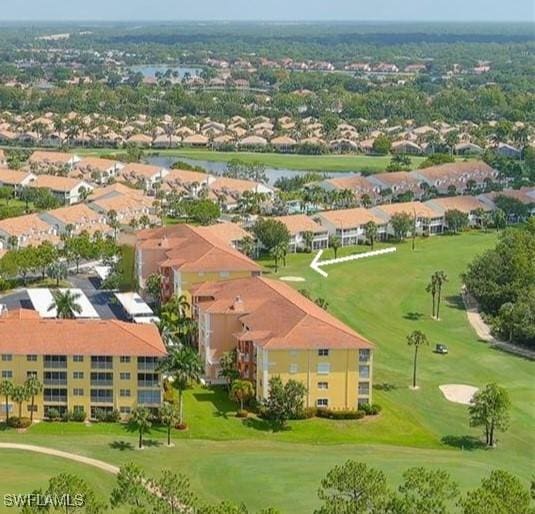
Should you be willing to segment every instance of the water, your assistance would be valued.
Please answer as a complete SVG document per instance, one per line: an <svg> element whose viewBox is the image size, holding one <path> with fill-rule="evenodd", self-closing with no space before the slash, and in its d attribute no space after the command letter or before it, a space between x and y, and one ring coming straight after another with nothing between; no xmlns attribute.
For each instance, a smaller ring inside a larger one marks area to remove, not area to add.
<svg viewBox="0 0 535 514"><path fill-rule="evenodd" d="M187 163L193 166L199 166L208 172L214 175L222 175L226 169L227 161L216 161L198 160L180 157L170 157L157 156L147 158L147 161L152 164L168 168L175 162L180 161ZM307 174L308 170L297 170L281 168L274 168L266 167L265 172L269 184L272 185L280 178L285 177L290 178L296 176L301 176ZM340 172L326 172L322 174L327 178L338 177L342 176L346 177L354 175L354 173Z"/></svg>
<svg viewBox="0 0 535 514"><path fill-rule="evenodd" d="M169 69L174 72L177 72L180 79L182 79L186 73L192 76L198 75L202 72L202 68L196 67L179 66L165 65L155 64L153 65L135 65L128 68L134 72L141 72L144 77L149 77L154 78L158 72L164 74Z"/></svg>

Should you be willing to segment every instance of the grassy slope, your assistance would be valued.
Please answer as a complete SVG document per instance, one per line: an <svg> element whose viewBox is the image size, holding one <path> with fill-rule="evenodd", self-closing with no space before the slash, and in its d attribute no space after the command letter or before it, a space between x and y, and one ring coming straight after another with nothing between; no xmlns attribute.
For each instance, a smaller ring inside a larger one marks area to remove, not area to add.
<svg viewBox="0 0 535 514"><path fill-rule="evenodd" d="M312 256L305 254L290 256L288 264L278 275L301 275L308 281L296 285L328 299L331 311L376 343L374 383L390 383L396 388L390 391L376 391L374 399L386 409L379 418L357 423L335 423L324 420L293 422L291 431L274 434L266 431L261 422L246 426L232 416L231 407L224 395L201 389L191 391L187 397L186 413L191 429L184 433L175 433L176 448L155 447L139 453L129 448L137 441L120 426L95 425L90 427L42 423L23 435L12 431L0 433L0 439L48 445L97 457L115 464L135 460L155 475L163 465L186 473L192 481L193 487L208 500L226 498L244 502L253 510L273 504L284 512L310 512L316 504L315 494L320 479L330 467L351 457L382 468L395 485L404 469L412 465L436 466L448 470L464 489L475 486L490 469L500 467L512 471L527 481L532 473L533 413L532 363L491 349L477 339L458 304L459 275L473 256L494 244L495 234L469 233L458 237L438 237L418 241L416 252L411 252L409 243L400 245L397 254L328 267L329 277L325 279L307 268ZM444 383L465 383L479 386L494 379L509 390L514 405L511 430L502 437L497 450L474 449L472 438L480 433L467 425L466 407L446 402L437 387ZM429 351L422 352L419 370L420 391L408 390L411 373L411 355L405 343L405 335L415 328L423 329L433 342L447 342L451 355L438 357ZM429 275L437 269L445 269L450 280L446 286L442 322L429 320L430 300L424 290ZM16 460L2 453L3 466L10 470ZM160 430L153 430L152 439L161 441L165 436ZM449 444L442 444L441 439L447 436Z"/></svg>

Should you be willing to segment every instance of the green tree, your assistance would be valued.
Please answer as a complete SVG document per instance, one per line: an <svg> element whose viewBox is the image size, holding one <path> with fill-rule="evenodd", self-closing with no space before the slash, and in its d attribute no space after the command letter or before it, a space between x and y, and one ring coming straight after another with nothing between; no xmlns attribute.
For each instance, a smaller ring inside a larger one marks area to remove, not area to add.
<svg viewBox="0 0 535 514"><path fill-rule="evenodd" d="M240 250L247 256L250 257L254 257L256 246L255 242L253 238L249 236L246 236L240 241L239 246Z"/></svg>
<svg viewBox="0 0 535 514"><path fill-rule="evenodd" d="M147 278L145 283L145 287L147 292L153 300L155 304L157 309L159 310L161 302L162 289L163 281L164 276L160 273L151 273Z"/></svg>
<svg viewBox="0 0 535 514"><path fill-rule="evenodd" d="M448 502L452 502L459 496L459 489L457 484L453 481L448 473L440 469L434 470L429 470L423 467L414 467L406 470L403 474L403 481L398 489L399 495L395 495L392 500L389 512L400 514L449 514Z"/></svg>
<svg viewBox="0 0 535 514"><path fill-rule="evenodd" d="M48 308L48 312L56 310L56 317L59 319L74 319L76 315L82 313L82 308L78 302L81 296L80 293L72 292L69 290L62 291L58 290L56 291L52 291L53 301Z"/></svg>
<svg viewBox="0 0 535 514"><path fill-rule="evenodd" d="M25 385L15 385L12 390L11 395L12 399L17 403L18 407L18 418L22 417L22 404L30 398L30 393Z"/></svg>
<svg viewBox="0 0 535 514"><path fill-rule="evenodd" d="M488 478L483 479L479 488L468 492L465 497L461 499L460 506L462 510L462 514L488 514L492 513L501 514L533 514L535 510L531 504L530 494L528 489L524 486L518 478L508 472L501 470L493 470Z"/></svg>
<svg viewBox="0 0 535 514"><path fill-rule="evenodd" d="M230 398L234 401L238 402L240 406L240 410L243 411L244 409L244 402L250 400L254 395L254 389L253 385L249 380L245 380L237 379L232 382L230 393Z"/></svg>
<svg viewBox="0 0 535 514"><path fill-rule="evenodd" d="M300 417L304 404L304 397L306 393L306 387L300 382L290 379L284 384L279 376L270 377L268 397L264 404L264 415L272 424L274 430L279 430L285 428L286 424L289 419Z"/></svg>
<svg viewBox="0 0 535 514"><path fill-rule="evenodd" d="M440 318L440 310L442 295L442 290L445 284L448 280L447 276L444 271L436 271L433 276L436 284L437 293L436 291L437 298L436 313L436 319L439 320Z"/></svg>
<svg viewBox="0 0 535 514"><path fill-rule="evenodd" d="M431 277L430 281L427 285L426 288L426 292L430 293L432 297L432 318L435 318L436 305L437 285L437 278L435 273Z"/></svg>
<svg viewBox="0 0 535 514"><path fill-rule="evenodd" d="M469 220L468 214L462 212L457 209L451 209L446 211L444 215L445 222L448 228L451 233L456 234L462 231L468 226Z"/></svg>
<svg viewBox="0 0 535 514"><path fill-rule="evenodd" d="M287 248L285 244L284 243L280 243L275 246L270 250L270 254L273 259L274 259L275 263L275 273L279 272L278 271L279 262L284 259L287 252Z"/></svg>
<svg viewBox="0 0 535 514"><path fill-rule="evenodd" d="M312 250L314 238L314 233L311 231L305 231L303 234L303 240L306 252L311 252Z"/></svg>
<svg viewBox="0 0 535 514"><path fill-rule="evenodd" d="M160 410L160 417L167 430L167 445L170 446L171 444L171 429L179 420L179 413L177 407L174 403L164 402Z"/></svg>
<svg viewBox="0 0 535 514"><path fill-rule="evenodd" d="M374 153L381 155L385 155L389 153L391 149L391 141L388 137L383 135L379 135L374 141L372 147Z"/></svg>
<svg viewBox="0 0 535 514"><path fill-rule="evenodd" d="M322 502L321 508L315 510L315 514L380 514L384 513L389 499L390 493L387 487L386 478L383 472L369 467L364 463L348 460L342 465L336 466L328 472L326 477L322 479L320 488L317 495Z"/></svg>
<svg viewBox="0 0 535 514"><path fill-rule="evenodd" d="M290 234L286 226L280 221L270 218L259 218L251 230L257 239L268 252L277 246L283 244L288 245L290 238Z"/></svg>
<svg viewBox="0 0 535 514"><path fill-rule="evenodd" d="M403 240L407 235L411 229L413 225L413 221L411 216L407 213L396 213L390 218L390 223L394 232L395 237L399 240Z"/></svg>
<svg viewBox="0 0 535 514"><path fill-rule="evenodd" d="M189 481L184 475L179 474L175 474L168 470L163 470L159 479L152 479L148 481L148 486L150 490L158 491L158 494L154 494L150 495L150 500L154 507L154 512L161 514L176 514L189 512L193 512L198 502L191 489Z"/></svg>
<svg viewBox="0 0 535 514"><path fill-rule="evenodd" d="M4 406L6 422L9 420L9 399L12 395L14 387L14 385L11 381L7 380L2 380L0 383L0 393L4 398Z"/></svg>
<svg viewBox="0 0 535 514"><path fill-rule="evenodd" d="M139 449L143 448L143 435L149 431L152 425L150 418L150 413L148 409L140 406L133 409L129 421L130 425L138 431L139 438L138 441L138 447Z"/></svg>
<svg viewBox="0 0 535 514"><path fill-rule="evenodd" d="M111 493L110 500L111 507L115 509L122 506L131 507L133 512L143 512L143 509L147 508L148 496L148 492L145 484L147 479L142 469L134 463L128 463L121 467L116 478L116 484Z"/></svg>
<svg viewBox="0 0 535 514"><path fill-rule="evenodd" d="M26 380L25 385L29 394L31 399L30 412L30 419L33 423L34 410L35 402L35 396L41 393L43 389L43 386L36 376L31 376Z"/></svg>
<svg viewBox="0 0 535 514"><path fill-rule="evenodd" d="M377 225L374 221L370 220L370 221L366 223L364 227L365 229L366 237L370 243L372 251L373 251L374 247L374 243L377 237L378 233L378 229Z"/></svg>
<svg viewBox="0 0 535 514"><path fill-rule="evenodd" d="M237 350L235 349L230 351L224 352L219 360L219 369L218 376L225 379L226 385L229 392L231 385L234 381L240 377L240 374L237 368Z"/></svg>
<svg viewBox="0 0 535 514"><path fill-rule="evenodd" d="M338 250L341 246L341 239L340 237L335 235L331 235L330 237L329 235L329 241L328 243L330 248L332 248L334 253L335 259L337 258L337 252Z"/></svg>
<svg viewBox="0 0 535 514"><path fill-rule="evenodd" d="M416 330L407 336L407 344L414 347L413 366L413 378L412 387L416 389L417 366L418 352L420 347L430 345L426 335L422 331Z"/></svg>
<svg viewBox="0 0 535 514"><path fill-rule="evenodd" d="M183 395L185 390L189 387L192 382L199 382L203 371L203 366L197 353L193 348L183 345L177 347L169 348L168 354L161 364L159 369L171 375L172 381L172 386L179 392L179 424L184 425L183 404Z"/></svg>
<svg viewBox="0 0 535 514"><path fill-rule="evenodd" d="M69 496L70 500L67 504L61 507L65 514L73 514L77 512L91 514L100 514L106 510L106 504L98 500L95 493L83 479L73 474L62 473L51 478L47 489L45 495L60 498Z"/></svg>
<svg viewBox="0 0 535 514"><path fill-rule="evenodd" d="M470 426L478 427L483 425L485 433L486 444L491 447L495 446L495 432L499 430L503 432L507 430L509 426L510 399L506 390L494 383L486 385L482 390L475 393L473 397L469 408Z"/></svg>

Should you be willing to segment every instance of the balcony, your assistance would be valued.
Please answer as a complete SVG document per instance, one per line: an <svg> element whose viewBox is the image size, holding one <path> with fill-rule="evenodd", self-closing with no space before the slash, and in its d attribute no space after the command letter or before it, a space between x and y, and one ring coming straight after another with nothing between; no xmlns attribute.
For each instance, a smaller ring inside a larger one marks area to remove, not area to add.
<svg viewBox="0 0 535 514"><path fill-rule="evenodd" d="M109 370L113 369L113 362L109 361L92 361L91 364L91 369L109 369Z"/></svg>
<svg viewBox="0 0 535 514"><path fill-rule="evenodd" d="M49 379L45 378L43 381L43 385L48 386L66 386L67 384L67 379Z"/></svg>
<svg viewBox="0 0 535 514"><path fill-rule="evenodd" d="M90 386L101 387L112 387L113 385L113 381L112 379L108 380L102 379L92 379L90 383L92 385Z"/></svg>
<svg viewBox="0 0 535 514"><path fill-rule="evenodd" d="M151 380L138 380L137 384L138 388L160 388L161 386L160 382L156 380L157 381Z"/></svg>
<svg viewBox="0 0 535 514"><path fill-rule="evenodd" d="M52 369L66 369L67 367L67 363L66 359L61 361L52 360L44 359L43 363L43 367L45 368Z"/></svg>

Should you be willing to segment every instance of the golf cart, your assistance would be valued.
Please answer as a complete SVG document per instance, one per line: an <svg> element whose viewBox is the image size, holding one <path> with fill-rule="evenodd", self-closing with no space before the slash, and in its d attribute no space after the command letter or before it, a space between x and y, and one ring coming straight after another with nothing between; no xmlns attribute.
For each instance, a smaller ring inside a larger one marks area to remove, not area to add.
<svg viewBox="0 0 535 514"><path fill-rule="evenodd" d="M447 345L443 344L436 344L435 349L435 353L444 355L447 354L448 354L448 349Z"/></svg>

